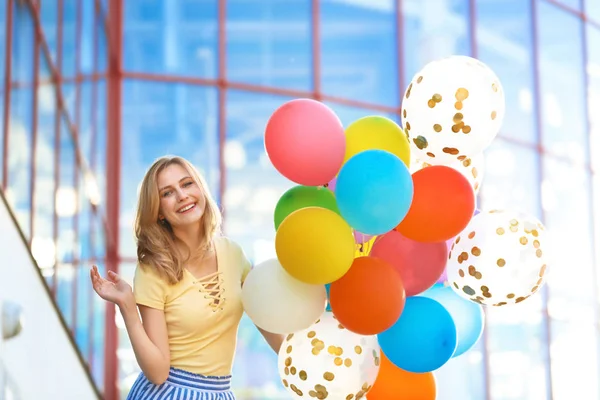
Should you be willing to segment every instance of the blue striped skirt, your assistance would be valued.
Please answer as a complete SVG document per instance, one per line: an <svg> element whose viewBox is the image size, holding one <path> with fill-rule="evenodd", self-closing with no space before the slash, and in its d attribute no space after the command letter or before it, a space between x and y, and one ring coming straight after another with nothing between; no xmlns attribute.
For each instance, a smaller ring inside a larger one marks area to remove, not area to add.
<svg viewBox="0 0 600 400"><path fill-rule="evenodd" d="M174 368L171 368L167 379L162 385L156 385L151 382L141 373L130 390L127 400L235 400L235 396L231 390L231 376L206 376L197 374Z"/></svg>

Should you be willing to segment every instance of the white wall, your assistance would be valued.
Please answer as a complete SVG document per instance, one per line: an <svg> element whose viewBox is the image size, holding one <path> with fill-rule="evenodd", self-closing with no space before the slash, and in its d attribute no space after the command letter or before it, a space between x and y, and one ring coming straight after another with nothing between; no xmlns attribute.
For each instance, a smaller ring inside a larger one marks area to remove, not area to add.
<svg viewBox="0 0 600 400"><path fill-rule="evenodd" d="M61 323L49 295L25 244L19 234L2 198L0 196L0 304L4 299L19 303L23 309L24 320L22 332L16 337L0 344L0 359L11 378L12 383L18 388L20 400L38 399L85 400L98 398L70 340L67 332Z"/></svg>

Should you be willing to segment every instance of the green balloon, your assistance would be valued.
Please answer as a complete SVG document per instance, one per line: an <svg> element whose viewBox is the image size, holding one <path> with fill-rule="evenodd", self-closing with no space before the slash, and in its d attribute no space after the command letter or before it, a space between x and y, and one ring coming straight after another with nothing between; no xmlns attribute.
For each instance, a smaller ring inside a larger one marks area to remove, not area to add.
<svg viewBox="0 0 600 400"><path fill-rule="evenodd" d="M277 230L286 217L297 210L308 207L321 207L330 210L340 215L334 193L327 188L320 186L295 186L284 193L279 200L275 208L274 216L275 228Z"/></svg>

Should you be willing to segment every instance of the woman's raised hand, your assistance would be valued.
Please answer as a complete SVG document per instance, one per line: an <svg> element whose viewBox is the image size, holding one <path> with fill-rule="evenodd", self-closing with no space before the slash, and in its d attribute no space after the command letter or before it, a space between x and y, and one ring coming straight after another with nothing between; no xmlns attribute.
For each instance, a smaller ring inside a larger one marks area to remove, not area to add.
<svg viewBox="0 0 600 400"><path fill-rule="evenodd" d="M126 281L122 279L115 273L111 271L108 272L108 280L101 277L95 264L90 271L91 282L95 291L102 299L113 303L120 307L129 303L135 304L135 301L131 286Z"/></svg>

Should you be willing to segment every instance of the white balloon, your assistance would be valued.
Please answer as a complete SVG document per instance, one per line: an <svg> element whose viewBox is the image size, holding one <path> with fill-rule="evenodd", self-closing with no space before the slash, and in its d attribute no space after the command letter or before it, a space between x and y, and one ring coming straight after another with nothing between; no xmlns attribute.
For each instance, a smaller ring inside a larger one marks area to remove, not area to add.
<svg viewBox="0 0 600 400"><path fill-rule="evenodd" d="M473 217L468 226L457 236L450 252L447 266L448 282L455 292L465 298L480 304L498 306L520 303L538 291L545 282L546 264L546 238L544 226L534 217L520 212L495 210L487 212L483 212Z"/></svg>
<svg viewBox="0 0 600 400"><path fill-rule="evenodd" d="M477 194L481 186L484 175L485 159L483 153L481 153L472 158L467 158L462 161L455 161L448 166L460 172L470 183L474 190L474 193ZM410 170L411 174L417 171L432 165L426 162L424 162L418 159L411 159L411 166Z"/></svg>
<svg viewBox="0 0 600 400"><path fill-rule="evenodd" d="M278 368L283 384L293 397L326 399L362 399L372 387L379 371L380 359L380 349L376 335L365 336L354 333L344 328L335 318L331 312L325 312L315 324L307 329L287 336L280 349L278 359Z"/></svg>
<svg viewBox="0 0 600 400"><path fill-rule="evenodd" d="M415 75L406 90L402 104L402 122L411 144L411 154L416 158L433 165L449 165L454 162L473 157L483 151L495 137L500 129L505 112L505 101L503 89L497 76L488 66L476 59L464 56L453 56L431 62Z"/></svg>
<svg viewBox="0 0 600 400"><path fill-rule="evenodd" d="M277 259L271 259L259 264L251 270L247 276L242 289L242 300L245 311L253 322L259 327L269 332L280 334L292 333L309 327L321 316L326 307L327 296L325 286L305 283L298 280L285 271Z"/></svg>

